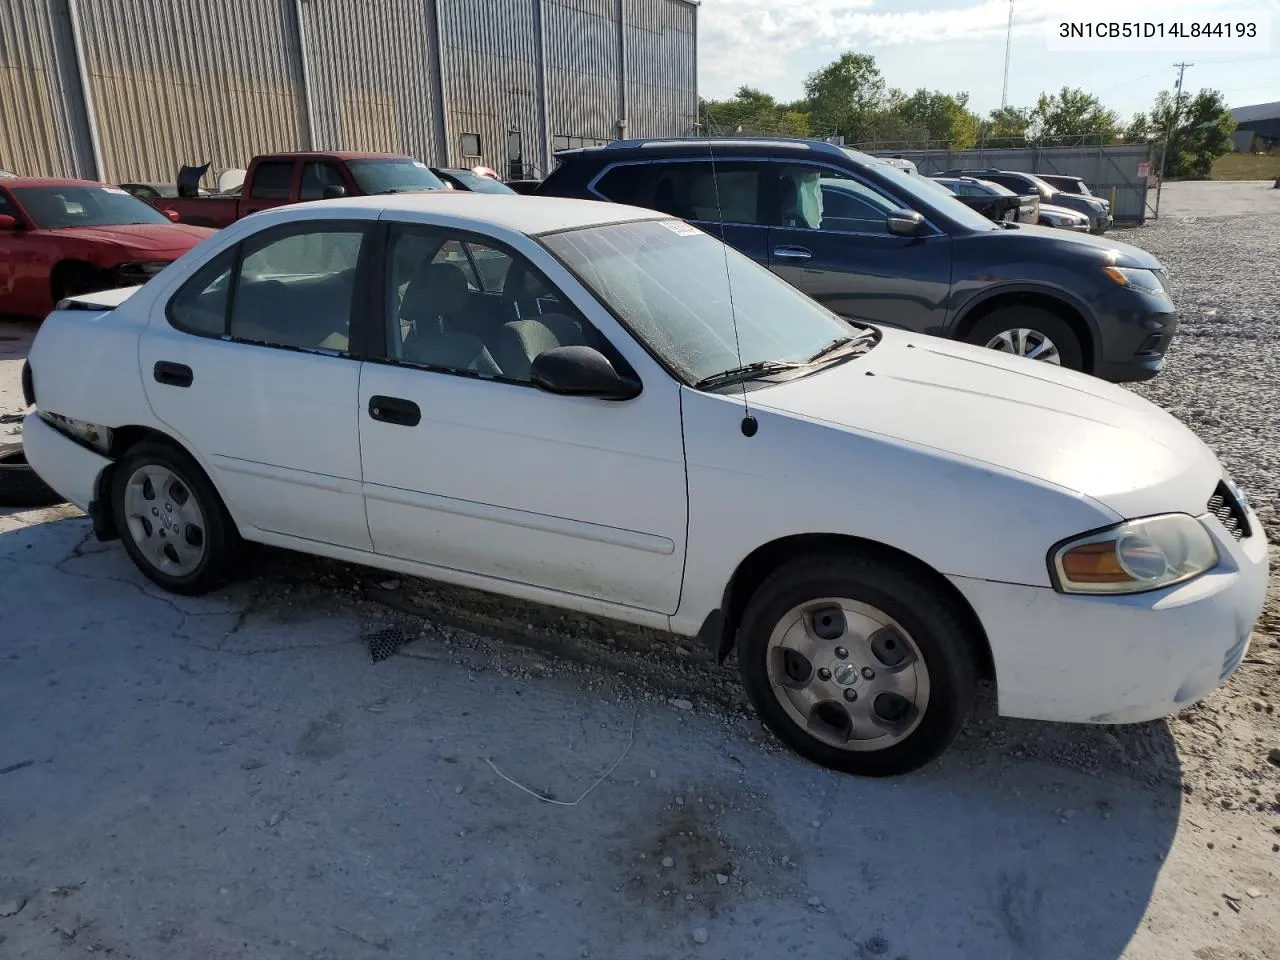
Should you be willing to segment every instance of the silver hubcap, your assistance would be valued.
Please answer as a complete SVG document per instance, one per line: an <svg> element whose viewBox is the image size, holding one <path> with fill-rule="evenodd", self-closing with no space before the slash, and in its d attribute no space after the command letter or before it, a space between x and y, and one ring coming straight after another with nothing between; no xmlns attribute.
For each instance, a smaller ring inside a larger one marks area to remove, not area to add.
<svg viewBox="0 0 1280 960"><path fill-rule="evenodd" d="M125 488L124 509L130 535L148 562L160 572L177 577L185 576L196 569L204 557L206 549L206 531L204 515L191 489L183 479L163 465L148 465L138 468L130 477Z"/></svg>
<svg viewBox="0 0 1280 960"><path fill-rule="evenodd" d="M916 729L929 702L929 673L916 643L900 625L877 608L844 598L822 598L796 606L779 621L768 642L767 667L773 693L790 718L824 743L847 751L881 750L903 740Z"/></svg>
<svg viewBox="0 0 1280 960"><path fill-rule="evenodd" d="M1061 358L1056 344L1044 334L1036 330L1024 328L1017 328L1001 332L987 342L986 347L1002 352L1008 353L1061 366Z"/></svg>

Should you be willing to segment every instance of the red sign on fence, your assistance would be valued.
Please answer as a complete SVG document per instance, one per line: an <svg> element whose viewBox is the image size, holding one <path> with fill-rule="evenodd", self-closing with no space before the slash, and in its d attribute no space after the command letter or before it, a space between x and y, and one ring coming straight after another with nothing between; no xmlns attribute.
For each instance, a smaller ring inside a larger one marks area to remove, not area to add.
<svg viewBox="0 0 1280 960"><path fill-rule="evenodd" d="M1137 165L1137 175L1139 179L1145 180L1149 178L1150 172L1150 161L1140 161Z"/></svg>

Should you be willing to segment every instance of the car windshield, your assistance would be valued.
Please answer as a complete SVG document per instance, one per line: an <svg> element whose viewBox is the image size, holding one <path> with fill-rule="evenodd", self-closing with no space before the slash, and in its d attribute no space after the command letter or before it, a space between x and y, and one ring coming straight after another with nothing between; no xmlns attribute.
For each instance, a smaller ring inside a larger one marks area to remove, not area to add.
<svg viewBox="0 0 1280 960"><path fill-rule="evenodd" d="M381 158L377 159L348 160L347 167L363 194L371 195L406 192L414 192L445 189L443 182L431 172L425 164L408 158Z"/></svg>
<svg viewBox="0 0 1280 960"><path fill-rule="evenodd" d="M691 384L746 364L804 363L833 342L860 332L761 266L711 236L679 220L641 220L556 233L542 237L541 242L584 282L605 305L681 379Z"/></svg>
<svg viewBox="0 0 1280 960"><path fill-rule="evenodd" d="M927 215L932 210L936 210L965 229L976 231L989 231L1001 228L956 198L949 190L925 177L910 174L886 164L876 163L875 168L876 174L887 182L894 192L912 208ZM850 152L854 156L860 156L855 152ZM920 210L917 203L925 209Z"/></svg>
<svg viewBox="0 0 1280 960"><path fill-rule="evenodd" d="M170 224L168 218L152 207L118 188L68 184L48 186L14 188L12 194L38 228L50 229L133 224Z"/></svg>
<svg viewBox="0 0 1280 960"><path fill-rule="evenodd" d="M975 179L975 185L992 195L1001 196L1017 196L1015 192L1002 185L990 181L979 179Z"/></svg>
<svg viewBox="0 0 1280 960"><path fill-rule="evenodd" d="M447 174L468 190L481 193L513 195L517 192L501 182L490 177L482 176L466 170L448 170Z"/></svg>

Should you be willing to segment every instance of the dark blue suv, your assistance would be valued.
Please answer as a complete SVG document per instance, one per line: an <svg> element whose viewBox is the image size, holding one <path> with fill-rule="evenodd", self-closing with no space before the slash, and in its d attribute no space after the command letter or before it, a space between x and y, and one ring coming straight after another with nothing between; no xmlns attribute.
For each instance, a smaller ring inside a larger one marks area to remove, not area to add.
<svg viewBox="0 0 1280 960"><path fill-rule="evenodd" d="M967 207L942 186L863 153L817 140L691 138L624 142L557 153L559 165L535 192L539 195L600 199L655 209L692 222L755 259L833 311L846 317L957 339L1081 370L1112 381L1144 380L1159 373L1178 322L1165 269L1153 255L1121 242L1023 224L995 223Z"/></svg>

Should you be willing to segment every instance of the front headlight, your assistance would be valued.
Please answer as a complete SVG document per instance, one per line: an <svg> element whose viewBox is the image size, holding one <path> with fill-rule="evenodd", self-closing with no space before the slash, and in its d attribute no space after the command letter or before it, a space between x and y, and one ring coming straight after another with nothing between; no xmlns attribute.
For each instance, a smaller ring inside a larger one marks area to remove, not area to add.
<svg viewBox="0 0 1280 960"><path fill-rule="evenodd" d="M1154 271L1141 268L1106 266L1104 270L1108 277L1119 285L1128 287L1153 296L1162 296L1166 290Z"/></svg>
<svg viewBox="0 0 1280 960"><path fill-rule="evenodd" d="M1050 553L1049 564L1055 588L1063 593L1086 594L1131 594L1156 590L1189 580L1213 568L1220 561L1217 549L1205 526L1187 514L1170 514L1126 522L1102 532L1078 537L1056 546Z"/></svg>

